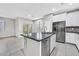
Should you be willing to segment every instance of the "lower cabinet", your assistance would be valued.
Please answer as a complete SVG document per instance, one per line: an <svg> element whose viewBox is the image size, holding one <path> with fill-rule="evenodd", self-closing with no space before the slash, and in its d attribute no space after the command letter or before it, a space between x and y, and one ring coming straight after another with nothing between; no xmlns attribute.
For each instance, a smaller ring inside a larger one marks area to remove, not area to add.
<svg viewBox="0 0 79 59"><path fill-rule="evenodd" d="M50 54L56 45L56 34L55 34L51 36L50 43Z"/></svg>
<svg viewBox="0 0 79 59"><path fill-rule="evenodd" d="M66 41L67 43L71 43L76 44L76 45L79 50L79 34L73 33L66 33Z"/></svg>
<svg viewBox="0 0 79 59"><path fill-rule="evenodd" d="M25 44L24 53L26 56L40 56L40 42L38 42L28 38L25 39L28 41L24 42L27 44Z"/></svg>
<svg viewBox="0 0 79 59"><path fill-rule="evenodd" d="M69 43L75 43L75 38L76 40L75 35L74 33L73 33L66 33L66 42Z"/></svg>

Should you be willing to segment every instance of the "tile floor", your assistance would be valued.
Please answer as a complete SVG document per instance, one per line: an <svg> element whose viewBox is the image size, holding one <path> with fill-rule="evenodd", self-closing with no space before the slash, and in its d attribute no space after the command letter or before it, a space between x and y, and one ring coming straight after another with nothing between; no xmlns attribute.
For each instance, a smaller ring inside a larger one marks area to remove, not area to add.
<svg viewBox="0 0 79 59"><path fill-rule="evenodd" d="M22 41L18 41L18 39L16 37L12 37L12 38L0 39L0 56L7 56L7 55L10 55L10 56L24 56L22 49L20 49L20 48L23 48L18 46L20 46L20 42L22 42ZM74 45L70 45L70 44L56 43L56 47L52 53L51 56L79 56L79 53L77 49ZM8 52L13 49L14 50L13 47L17 49L15 49L16 50L8 54ZM18 44L17 42L19 42ZM9 49L10 48L10 49ZM19 49L18 49L19 48Z"/></svg>
<svg viewBox="0 0 79 59"><path fill-rule="evenodd" d="M70 44L57 43L56 42L56 47L54 51L52 52L51 56L79 56L79 52L75 46Z"/></svg>
<svg viewBox="0 0 79 59"><path fill-rule="evenodd" d="M8 38L0 39L0 56L5 56L12 55L16 56L14 55L18 56L16 55L22 55L22 51L20 51L23 47L24 49L23 44L25 43L22 42L23 40L19 38L15 37L10 37Z"/></svg>

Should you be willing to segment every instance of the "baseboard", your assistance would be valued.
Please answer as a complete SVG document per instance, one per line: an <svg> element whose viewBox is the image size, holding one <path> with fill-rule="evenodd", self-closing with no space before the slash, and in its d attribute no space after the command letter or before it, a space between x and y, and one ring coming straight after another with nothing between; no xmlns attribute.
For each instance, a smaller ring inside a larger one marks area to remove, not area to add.
<svg viewBox="0 0 79 59"><path fill-rule="evenodd" d="M68 42L65 42L65 44L76 45L76 44Z"/></svg>

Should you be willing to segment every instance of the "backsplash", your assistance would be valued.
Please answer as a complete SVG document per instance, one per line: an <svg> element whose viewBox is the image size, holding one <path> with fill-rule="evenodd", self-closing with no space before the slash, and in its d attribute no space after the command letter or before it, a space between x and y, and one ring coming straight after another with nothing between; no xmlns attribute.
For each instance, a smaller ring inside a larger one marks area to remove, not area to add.
<svg viewBox="0 0 79 59"><path fill-rule="evenodd" d="M68 32L75 33L79 33L79 26L69 26L65 28L65 31Z"/></svg>

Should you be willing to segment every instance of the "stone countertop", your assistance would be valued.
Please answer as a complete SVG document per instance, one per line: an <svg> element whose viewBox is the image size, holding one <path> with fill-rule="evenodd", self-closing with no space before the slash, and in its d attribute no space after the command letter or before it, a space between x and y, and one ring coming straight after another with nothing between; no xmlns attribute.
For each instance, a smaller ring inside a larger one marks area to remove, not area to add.
<svg viewBox="0 0 79 59"><path fill-rule="evenodd" d="M26 38L28 38L39 42L45 40L55 34L56 33L47 32L45 33L34 33L22 34L20 35Z"/></svg>

